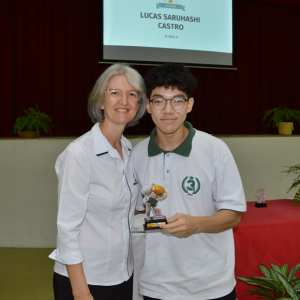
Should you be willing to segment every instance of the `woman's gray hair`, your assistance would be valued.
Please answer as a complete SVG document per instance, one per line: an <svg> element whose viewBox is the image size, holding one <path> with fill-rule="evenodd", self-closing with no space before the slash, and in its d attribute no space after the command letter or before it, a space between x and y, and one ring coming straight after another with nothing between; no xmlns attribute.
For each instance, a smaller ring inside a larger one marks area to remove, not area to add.
<svg viewBox="0 0 300 300"><path fill-rule="evenodd" d="M102 123L105 117L104 112L101 108L105 98L105 94L108 83L111 78L116 75L124 75L131 86L137 91L141 93L141 97L139 101L138 110L135 117L128 123L127 123L126 127L134 126L138 123L141 117L145 114L146 108L146 88L142 76L134 69L128 65L123 63L116 63L106 69L101 75L96 82L89 97L88 102L88 112L91 119L93 123L99 122Z"/></svg>

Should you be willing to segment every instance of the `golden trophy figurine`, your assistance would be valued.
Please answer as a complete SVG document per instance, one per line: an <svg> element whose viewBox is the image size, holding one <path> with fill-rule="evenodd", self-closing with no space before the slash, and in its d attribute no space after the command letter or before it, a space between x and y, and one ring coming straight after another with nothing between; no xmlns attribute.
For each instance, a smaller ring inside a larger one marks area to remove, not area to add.
<svg viewBox="0 0 300 300"><path fill-rule="evenodd" d="M167 220L165 216L162 215L162 213L161 209L157 207L158 201L161 201L166 199L167 197L167 193L163 187L158 185L152 184L152 186L147 185L142 188L142 192L145 196L143 201L146 206L146 215L144 227L145 231L150 230L156 229L160 229L159 224L167 224ZM150 215L152 210L153 214L152 218Z"/></svg>

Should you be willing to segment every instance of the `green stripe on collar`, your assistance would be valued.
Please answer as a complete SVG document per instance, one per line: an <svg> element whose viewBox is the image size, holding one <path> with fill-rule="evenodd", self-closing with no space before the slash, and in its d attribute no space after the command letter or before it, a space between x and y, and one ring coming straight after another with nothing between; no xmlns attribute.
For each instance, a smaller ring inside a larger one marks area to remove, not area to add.
<svg viewBox="0 0 300 300"><path fill-rule="evenodd" d="M171 153L175 153L179 155L187 157L189 156L192 149L192 141L194 136L196 132L191 123L184 121L184 126L189 129L189 133L185 140L175 149L172 151L166 151L160 148L157 144L154 138L157 132L156 128L153 129L150 135L150 138L148 146L148 156L150 157L155 156L161 153L165 154L171 152Z"/></svg>

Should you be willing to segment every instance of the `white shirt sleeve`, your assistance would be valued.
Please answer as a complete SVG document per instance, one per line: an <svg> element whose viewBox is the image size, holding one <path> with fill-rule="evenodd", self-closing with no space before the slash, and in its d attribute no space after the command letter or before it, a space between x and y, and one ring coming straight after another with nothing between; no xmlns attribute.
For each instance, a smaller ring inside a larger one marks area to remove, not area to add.
<svg viewBox="0 0 300 300"><path fill-rule="evenodd" d="M58 211L57 224L58 228L57 243L57 248L54 254L52 252L52 258L63 264L71 265L80 263L84 261L84 255L79 238L81 225L85 217L87 210L87 206L89 193L90 171L88 160L83 150L77 144L71 144L59 157L55 166L58 178Z"/></svg>
<svg viewBox="0 0 300 300"><path fill-rule="evenodd" d="M217 210L231 210L241 212L245 212L247 209L245 196L241 179L237 166L232 155L228 149L225 154L226 158L222 157L224 160L219 170L217 170L214 182L212 188L214 204Z"/></svg>

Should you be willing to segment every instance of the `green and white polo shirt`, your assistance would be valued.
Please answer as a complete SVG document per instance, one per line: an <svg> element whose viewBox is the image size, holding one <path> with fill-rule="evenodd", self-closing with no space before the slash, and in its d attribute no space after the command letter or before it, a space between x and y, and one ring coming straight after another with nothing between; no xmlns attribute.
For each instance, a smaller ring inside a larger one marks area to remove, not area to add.
<svg viewBox="0 0 300 300"><path fill-rule="evenodd" d="M141 187L153 184L163 186L168 194L166 199L158 203L158 207L162 209L162 214L168 218L177 213L187 214L193 216L209 216L220 210L225 209L243 212L246 211L246 201L240 176L231 152L223 141L203 132L195 130L189 122L183 123L189 130L189 134L182 144L172 151L165 151L156 144L154 137L157 129L152 130L151 136L135 146L132 152L132 160L136 175ZM235 286L234 269L234 245L232 229L218 233L198 233L185 238L181 238L158 231L153 231L146 234L146 240L145 257L139 280L139 293L154 298L166 300L195 300L219 298L230 293ZM143 210L142 195L137 203L137 210Z"/></svg>

